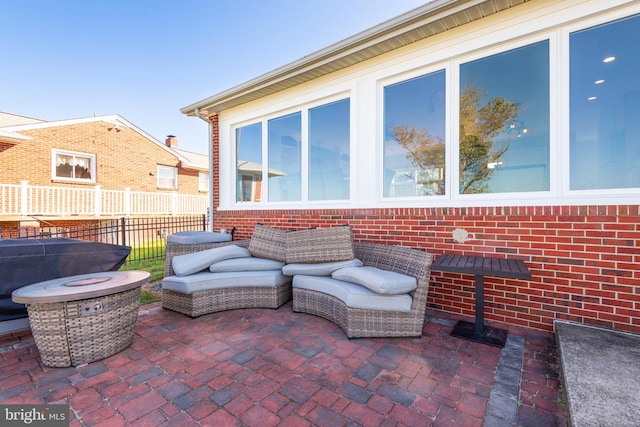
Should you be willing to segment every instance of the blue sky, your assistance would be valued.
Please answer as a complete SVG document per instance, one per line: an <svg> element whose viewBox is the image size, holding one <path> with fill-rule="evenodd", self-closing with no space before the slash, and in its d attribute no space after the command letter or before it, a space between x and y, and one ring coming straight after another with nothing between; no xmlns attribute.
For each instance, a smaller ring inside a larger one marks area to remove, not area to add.
<svg viewBox="0 0 640 427"><path fill-rule="evenodd" d="M180 114L181 108L279 67L424 4L426 0L79 0L0 0L0 50L3 60L0 69L0 111L47 120L61 120L117 113L162 142L169 133L178 136L179 148L205 154L207 131L204 121Z"/></svg>

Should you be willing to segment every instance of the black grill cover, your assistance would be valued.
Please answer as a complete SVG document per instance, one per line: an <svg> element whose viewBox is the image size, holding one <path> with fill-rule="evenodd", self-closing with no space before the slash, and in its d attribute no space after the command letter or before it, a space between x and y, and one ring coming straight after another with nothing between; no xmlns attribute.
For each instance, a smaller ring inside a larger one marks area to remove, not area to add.
<svg viewBox="0 0 640 427"><path fill-rule="evenodd" d="M14 290L27 285L57 278L75 275L118 270L125 261L131 250L130 246L125 246L65 238L52 238L48 239L0 239L0 321L4 321L27 317L27 312L24 305L15 303L11 300L11 295Z"/></svg>

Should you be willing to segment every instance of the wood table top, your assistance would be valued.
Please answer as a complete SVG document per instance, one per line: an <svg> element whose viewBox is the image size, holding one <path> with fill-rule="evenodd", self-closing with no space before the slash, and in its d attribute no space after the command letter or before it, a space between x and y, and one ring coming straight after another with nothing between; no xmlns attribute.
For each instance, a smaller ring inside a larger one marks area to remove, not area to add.
<svg viewBox="0 0 640 427"><path fill-rule="evenodd" d="M478 256L443 254L438 257L431 267L432 270L437 271L462 273L478 275L483 275L498 277L530 279L532 275L522 260L518 260L502 258L494 258Z"/></svg>

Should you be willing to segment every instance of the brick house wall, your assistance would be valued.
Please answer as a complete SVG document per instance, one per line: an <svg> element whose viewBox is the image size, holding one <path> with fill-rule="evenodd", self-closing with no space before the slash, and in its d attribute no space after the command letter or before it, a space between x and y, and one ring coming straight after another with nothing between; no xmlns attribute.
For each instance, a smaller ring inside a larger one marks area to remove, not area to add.
<svg viewBox="0 0 640 427"><path fill-rule="evenodd" d="M99 121L20 131L20 134L33 138L10 147L0 152L0 176L3 184L19 184L21 180L27 180L30 185L77 187L100 185L102 189L122 190L128 186L133 191L153 192L166 190L157 188L156 165L179 167L180 163L176 156L158 146L135 130L125 127L114 128L113 124ZM51 163L52 149L59 149L96 155L96 184L60 182L52 179ZM198 172L193 170L178 169L178 191L183 194L201 194L198 190Z"/></svg>
<svg viewBox="0 0 640 427"><path fill-rule="evenodd" d="M356 240L400 245L423 249L436 255L447 253L523 259L533 275L531 281L485 277L485 316L487 320L551 331L553 319L562 319L640 333L640 216L638 206L553 206L548 207L417 208L333 210L242 210L216 211L214 221L216 229L237 227L236 239L249 238L257 222L283 229L300 229L313 226L324 227L351 224ZM432 272L427 307L471 317L475 314L474 277L469 275ZM458 244L452 237L452 231L459 228L469 232L469 240Z"/></svg>
<svg viewBox="0 0 640 427"><path fill-rule="evenodd" d="M402 245L425 250L436 255L446 253L518 258L524 260L533 275L531 281L485 277L485 318L490 321L550 331L556 318L640 333L640 210L639 205L434 208L234 210L218 211L219 180L214 178L214 229L237 227L235 239L249 239L257 222L281 229L300 229L313 226L322 227L351 224L356 240ZM467 317L473 317L475 312L474 276L432 271L427 307ZM213 115L214 131L214 170L218 170L218 117ZM462 243L455 242L451 233L456 229L467 230L469 237Z"/></svg>

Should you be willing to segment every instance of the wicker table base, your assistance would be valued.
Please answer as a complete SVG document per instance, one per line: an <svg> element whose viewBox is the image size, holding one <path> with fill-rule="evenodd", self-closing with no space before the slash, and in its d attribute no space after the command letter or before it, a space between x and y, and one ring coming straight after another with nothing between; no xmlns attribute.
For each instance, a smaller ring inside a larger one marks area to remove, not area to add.
<svg viewBox="0 0 640 427"><path fill-rule="evenodd" d="M105 358L121 351L131 344L139 307L141 285L148 281L150 273L135 271L122 271L90 274L57 279L28 286L14 291L13 301L26 304L32 333L44 365L52 367L76 366Z"/></svg>

